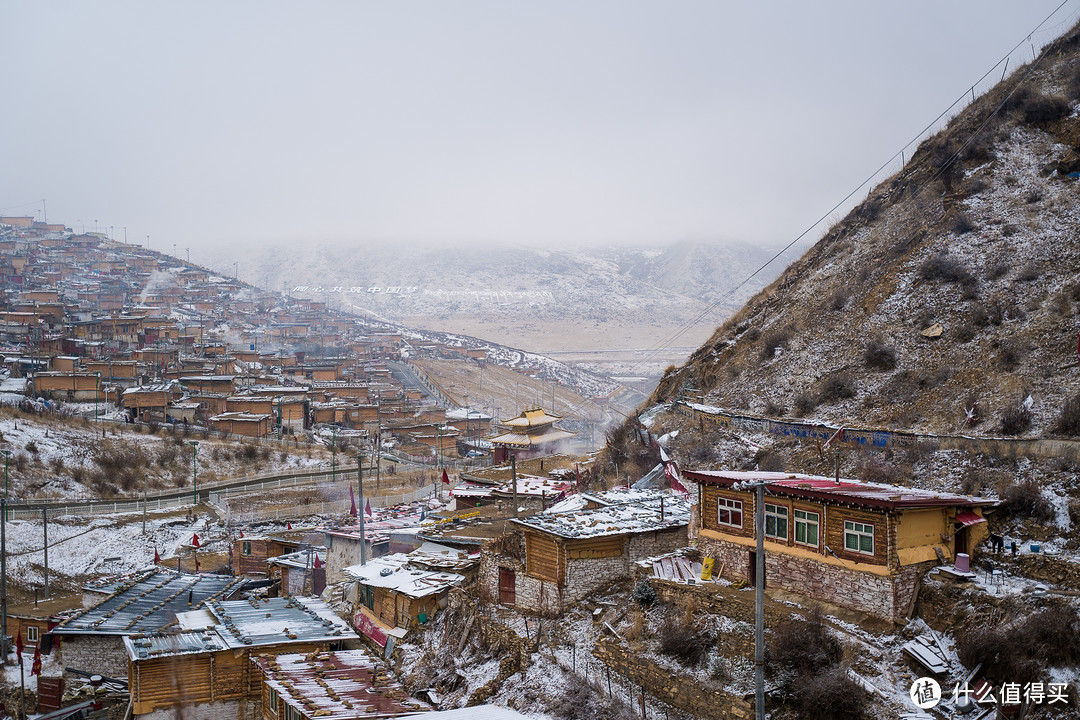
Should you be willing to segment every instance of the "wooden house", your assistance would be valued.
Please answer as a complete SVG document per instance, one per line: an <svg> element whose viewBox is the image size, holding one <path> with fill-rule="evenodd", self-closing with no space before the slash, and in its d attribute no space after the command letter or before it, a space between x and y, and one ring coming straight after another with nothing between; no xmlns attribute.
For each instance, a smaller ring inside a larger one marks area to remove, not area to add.
<svg viewBox="0 0 1080 720"><path fill-rule="evenodd" d="M240 588L243 580L215 575L195 575L158 568L109 587L112 592L88 609L64 621L52 630L52 635L62 638L61 659L65 668L90 669L99 674L115 677L125 677L127 668L127 659L122 640L128 635L158 631L174 623L178 612L197 608L212 598L227 597Z"/></svg>
<svg viewBox="0 0 1080 720"><path fill-rule="evenodd" d="M380 646L385 647L389 637L402 638L411 629L433 617L446 603L446 595L450 588L464 584L476 563L463 552L436 543L426 543L410 554L393 554L373 559L362 565L358 564L345 568L344 577L349 586L348 595L353 602L353 619L356 629Z"/></svg>
<svg viewBox="0 0 1080 720"><path fill-rule="evenodd" d="M755 491L735 488L735 483L767 483L764 507L765 584L890 619L905 618L909 613L926 570L954 559L956 553L969 553L989 533L981 512L992 500L910 488L798 474L760 472L686 471L685 478L700 485L698 548L729 576L756 582Z"/></svg>
<svg viewBox="0 0 1080 720"><path fill-rule="evenodd" d="M509 520L522 531L514 536L518 545L515 553L489 546L485 549L481 563L479 582L484 592L501 603L529 612L557 614L601 587L630 574L632 564L644 558L673 551L686 545L690 506L683 498L656 491L593 510L540 514Z"/></svg>
<svg viewBox="0 0 1080 720"><path fill-rule="evenodd" d="M234 575L249 577L268 577L267 561L272 558L296 551L300 544L300 540L295 540L261 536L250 536L235 539L232 547L233 569Z"/></svg>
<svg viewBox="0 0 1080 720"><path fill-rule="evenodd" d="M36 394L60 400L65 400L70 402L81 401L93 401L97 399L103 399L100 392L101 388L101 381L99 375L83 372L62 373L56 372L36 372L33 378L33 389Z"/></svg>
<svg viewBox="0 0 1080 720"><path fill-rule="evenodd" d="M261 716L262 693L260 675L250 660L259 655L273 656L291 652L308 653L340 649L344 643L357 640L358 636L321 600L305 598L269 598L261 600L246 600L208 603L205 611L180 614L177 631L138 634L124 639L129 688L134 716L171 717L178 713L186 717L227 717L252 718Z"/></svg>
<svg viewBox="0 0 1080 720"><path fill-rule="evenodd" d="M264 437L270 433L271 425L271 415L258 415L239 412L225 412L211 417L210 421L213 428L229 434L250 437Z"/></svg>
<svg viewBox="0 0 1080 720"><path fill-rule="evenodd" d="M175 381L125 389L120 396L121 406L127 409L135 420L161 422L166 420L170 403L180 397L183 392Z"/></svg>
<svg viewBox="0 0 1080 720"><path fill-rule="evenodd" d="M280 577L280 593L283 597L320 595L326 586L326 548L307 548L269 558L267 561L269 577Z"/></svg>

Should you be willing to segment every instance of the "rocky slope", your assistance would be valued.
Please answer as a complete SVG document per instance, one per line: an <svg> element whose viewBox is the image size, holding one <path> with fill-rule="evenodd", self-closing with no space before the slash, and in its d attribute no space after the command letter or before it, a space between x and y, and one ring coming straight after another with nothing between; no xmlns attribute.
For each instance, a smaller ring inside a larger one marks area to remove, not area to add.
<svg viewBox="0 0 1080 720"><path fill-rule="evenodd" d="M682 366L668 373L657 390L657 399L694 396L710 404L775 416L790 415L937 432L1035 435L1080 433L1080 407L1065 408L1080 386L1076 339L1080 323L1080 246L1076 243L1080 188L1072 173L1080 168L1080 32L1074 27L1032 63L1014 73L955 117L944 131L925 141L900 173L875 188L865 200L767 288L757 294Z"/></svg>

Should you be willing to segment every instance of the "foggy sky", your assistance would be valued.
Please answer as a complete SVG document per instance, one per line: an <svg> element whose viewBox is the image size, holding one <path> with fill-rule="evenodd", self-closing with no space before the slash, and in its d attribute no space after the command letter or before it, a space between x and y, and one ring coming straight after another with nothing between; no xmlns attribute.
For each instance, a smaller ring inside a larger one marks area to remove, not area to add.
<svg viewBox="0 0 1080 720"><path fill-rule="evenodd" d="M105 229L156 249L220 257L222 246L286 240L492 242L517 244L664 243L685 238L742 240L772 246L784 245L838 201L948 106L1058 5L1060 0L771 3L592 1L272 2L113 2L7 1L0 10L5 42L0 43L0 214L39 214L45 197L49 218L81 230ZM1075 23L1080 5L1071 1L1030 40L1036 50ZM1010 60L1010 70L1032 58L1027 43Z"/></svg>

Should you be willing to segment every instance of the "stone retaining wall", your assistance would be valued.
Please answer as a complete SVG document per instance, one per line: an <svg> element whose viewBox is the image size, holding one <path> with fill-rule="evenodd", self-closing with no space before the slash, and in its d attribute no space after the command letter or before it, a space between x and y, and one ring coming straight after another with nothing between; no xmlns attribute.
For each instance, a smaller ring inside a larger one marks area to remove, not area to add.
<svg viewBox="0 0 1080 720"><path fill-rule="evenodd" d="M753 717L753 704L738 696L704 686L695 678L674 673L657 665L634 651L609 638L600 638L592 654L614 672L644 688L649 695L673 707L703 718L714 720L746 720Z"/></svg>

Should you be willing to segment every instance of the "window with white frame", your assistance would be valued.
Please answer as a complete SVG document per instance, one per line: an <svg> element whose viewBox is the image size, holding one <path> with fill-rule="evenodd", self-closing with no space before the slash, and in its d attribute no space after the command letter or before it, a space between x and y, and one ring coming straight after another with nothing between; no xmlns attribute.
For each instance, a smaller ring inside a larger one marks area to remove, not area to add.
<svg viewBox="0 0 1080 720"><path fill-rule="evenodd" d="M726 498L718 498L718 523L721 525L740 528L743 526L743 501Z"/></svg>
<svg viewBox="0 0 1080 720"><path fill-rule="evenodd" d="M788 537L788 508L785 506L767 503L764 505L765 525L765 536L775 539L786 541Z"/></svg>
<svg viewBox="0 0 1080 720"><path fill-rule="evenodd" d="M845 521L844 526L844 546L846 550L870 555L874 555L874 525L850 521Z"/></svg>
<svg viewBox="0 0 1080 720"><path fill-rule="evenodd" d="M795 542L801 544L812 546L816 548L819 544L819 539L820 517L819 513L802 510L795 508L794 513Z"/></svg>
<svg viewBox="0 0 1080 720"><path fill-rule="evenodd" d="M36 626L28 625L26 628L26 639L28 643L37 643L39 640L39 628Z"/></svg>

